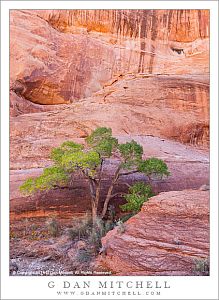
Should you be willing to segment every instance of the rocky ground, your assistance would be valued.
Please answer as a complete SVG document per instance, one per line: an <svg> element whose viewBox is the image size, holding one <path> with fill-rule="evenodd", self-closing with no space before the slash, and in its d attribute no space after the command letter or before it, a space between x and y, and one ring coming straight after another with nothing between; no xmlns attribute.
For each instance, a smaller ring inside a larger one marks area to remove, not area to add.
<svg viewBox="0 0 219 300"><path fill-rule="evenodd" d="M164 192L152 198L144 205L139 213L124 223L116 223L114 229L108 232L102 240L102 247L96 239L94 243L88 238L78 236L73 238L68 232L72 226L71 221L59 223L60 227L56 237L52 236L48 226L48 220L36 218L26 220L26 224L22 224L18 230L19 222L11 226L10 261L10 275L37 275L41 276L52 275L56 276L63 275L102 275L106 276L111 275L169 275L209 275L209 186L204 185L198 190L188 190L168 192Z"/></svg>
<svg viewBox="0 0 219 300"><path fill-rule="evenodd" d="M72 227L71 221L65 222L62 220L56 219L56 221L59 225L59 229L56 237L48 227L48 218L37 219L33 218L32 220L26 220L26 225L17 223L15 228L12 224L10 232L11 236L10 240L10 275L28 276L32 275L39 276L58 276L63 275L67 276L92 275L109 275L113 272L108 271L101 267L97 270L94 263L95 259L99 252L99 248L89 242L88 237L72 237L69 232ZM25 223L25 219L20 222Z"/></svg>

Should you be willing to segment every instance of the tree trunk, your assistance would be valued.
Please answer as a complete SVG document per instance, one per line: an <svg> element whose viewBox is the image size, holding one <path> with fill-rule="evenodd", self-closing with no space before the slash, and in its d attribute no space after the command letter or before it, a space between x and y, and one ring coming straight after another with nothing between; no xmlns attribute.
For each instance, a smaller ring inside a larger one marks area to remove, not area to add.
<svg viewBox="0 0 219 300"><path fill-rule="evenodd" d="M95 179L91 177L85 172L84 173L84 174L88 179L90 191L91 198L92 216L92 221L94 225L98 216L98 208L100 199L101 185L102 176L104 159L102 159L101 162L99 172L99 176L98 180Z"/></svg>
<svg viewBox="0 0 219 300"><path fill-rule="evenodd" d="M97 205L96 196L95 183L93 179L89 177L88 178L90 190L91 200L91 206L92 220L93 225L96 221L97 215Z"/></svg>
<svg viewBox="0 0 219 300"><path fill-rule="evenodd" d="M97 210L98 208L96 204L96 200L95 202L92 198L91 206L92 204L92 223L95 224L97 219Z"/></svg>
<svg viewBox="0 0 219 300"><path fill-rule="evenodd" d="M121 169L121 165L119 165L116 171L110 186L108 190L108 192L105 200L104 203L103 209L101 214L101 218L105 218L104 217L106 214L108 207L109 202L112 196L112 192L115 184L117 181L119 177L119 173Z"/></svg>
<svg viewBox="0 0 219 300"><path fill-rule="evenodd" d="M101 160L101 161L99 173L99 178L97 182L93 181L93 187L95 191L95 200L93 197L92 204L92 216L93 224L94 224L98 216L98 208L100 199L101 185L102 175L104 159Z"/></svg>

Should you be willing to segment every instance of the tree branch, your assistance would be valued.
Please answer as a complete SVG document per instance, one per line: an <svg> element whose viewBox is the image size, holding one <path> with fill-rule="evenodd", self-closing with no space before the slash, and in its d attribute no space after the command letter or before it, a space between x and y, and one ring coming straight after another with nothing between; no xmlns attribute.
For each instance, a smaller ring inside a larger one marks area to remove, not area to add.
<svg viewBox="0 0 219 300"><path fill-rule="evenodd" d="M112 194L110 198L111 199L117 196L122 196L126 194L127 193L119 192L118 193Z"/></svg>
<svg viewBox="0 0 219 300"><path fill-rule="evenodd" d="M122 176L128 175L136 173L140 173L139 172L138 170L134 170L129 172L124 173L120 173L119 176L119 177Z"/></svg>
<svg viewBox="0 0 219 300"><path fill-rule="evenodd" d="M54 184L53 189L69 189L73 190L74 189L78 189L78 187L67 186L63 186L55 185Z"/></svg>

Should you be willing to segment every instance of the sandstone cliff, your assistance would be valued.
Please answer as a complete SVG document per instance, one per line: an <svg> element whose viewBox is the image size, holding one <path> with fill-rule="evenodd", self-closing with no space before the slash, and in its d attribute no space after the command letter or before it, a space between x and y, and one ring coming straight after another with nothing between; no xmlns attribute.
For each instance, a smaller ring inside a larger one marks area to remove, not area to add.
<svg viewBox="0 0 219 300"><path fill-rule="evenodd" d="M96 119L103 115L101 122L106 123L110 120L115 120L114 113L119 116L118 123L115 127L120 134L125 131L129 133L148 134L176 139L186 143L201 144L207 144L209 139L209 22L208 11L187 10L183 11L154 11L148 10L142 11L42 11L22 10L24 11L11 11L10 24L10 47L11 53L10 60L11 114L15 116L24 113L51 110L47 104L78 103L81 115L95 114L87 121L94 124L93 118L99 123ZM29 101L40 104L44 104L43 108L39 106L34 106ZM128 127L130 117L133 125ZM82 103L77 101L86 98Z"/></svg>
<svg viewBox="0 0 219 300"><path fill-rule="evenodd" d="M98 259L99 267L112 271L114 275L144 275L148 276L159 275L197 275L198 269L198 262L207 260L209 256L209 194L207 191L185 190L180 192L172 192L162 193L157 196L151 198L142 208L141 212L127 221L123 231L119 231L118 227L108 233L102 240L103 247L105 250L105 255L100 255Z"/></svg>
<svg viewBox="0 0 219 300"><path fill-rule="evenodd" d="M10 184L10 210L12 219L21 219L25 217L47 217L53 214L65 219L70 218L74 215L85 214L90 208L89 190L87 181L82 177L77 174L74 179L74 187L70 189L66 188L61 191L57 189L53 191L32 197L24 197L19 191L19 186L29 177L39 176L42 171L42 167L47 166L51 163L48 157L51 145L57 145L66 139L65 134L72 134L71 138L78 142L79 140L74 138L74 134L80 134L76 127L71 126L69 131L67 124L64 131L56 131L54 136L53 124L60 121L55 114L54 123L50 119L47 124L42 121L40 132L37 129L39 125L32 118L32 123L27 124L27 120L17 122L13 125L17 128L17 134L11 141L12 148L11 161ZM124 136L118 136L119 140L123 142L134 139L144 146L144 158L154 156L159 157L166 162L172 175L164 180L153 182L154 191L159 192L173 190L182 190L188 188L199 188L200 186L209 182L209 158L206 151L196 149L178 143L149 136ZM103 183L102 192L106 191L109 181L118 164L117 160L110 160L104 172L105 176ZM127 186L123 183L128 181L130 184L137 180L146 180L145 176L140 174L136 174L120 180L117 187L118 191L127 191ZM124 199L120 198L115 201L117 211L120 204L124 202ZM48 131L48 124L52 126ZM42 138L41 132L44 132ZM33 114L37 118L37 114ZM25 138L21 136L24 134ZM25 127L25 130L21 129Z"/></svg>
<svg viewBox="0 0 219 300"><path fill-rule="evenodd" d="M209 24L209 16L208 11L188 10L177 11L159 10L109 11L105 10L95 11L34 11L11 11L11 42L11 87L22 94L25 98L37 103L48 104L71 102L84 97L91 96L93 92L100 90L109 80L128 73L165 74L171 75L180 74L208 74Z"/></svg>
<svg viewBox="0 0 219 300"><path fill-rule="evenodd" d="M10 197L10 208L12 225L16 232L20 225L22 232L24 225L23 220L34 220L40 224L48 217L55 214L64 222L83 215L89 207L87 182L76 175L74 189L57 190L32 197L25 197L19 193L19 185L30 176L34 177L39 175L44 167L51 164L49 157L50 150L65 140L72 140L82 143L91 130L99 126L109 126L122 142L133 138L143 145L145 157L156 156L166 161L171 172L171 177L161 182L153 182L155 192L180 191L165 193L150 200L138 215L129 221L124 235L118 235L114 229L102 242L107 244L111 238L115 245L110 244L107 256L101 259L101 264L110 268L117 274L135 274L128 252L122 258L121 251L125 252L125 242L131 247L136 267L136 274L157 275L191 275L195 257L202 260L208 256L208 192L198 191L182 191L186 189L196 189L209 182L209 12L205 10L91 10L11 10L10 15ZM103 188L105 190L118 161L112 159L109 170L106 170ZM131 183L136 180L147 180L138 174L127 179ZM127 189L122 180L117 188L121 190ZM117 209L124 199L118 198L115 204ZM147 260L138 258L138 254L147 256ZM143 223L141 233L138 228ZM161 234L158 228L163 228ZM121 268L116 267L117 262Z"/></svg>
<svg viewBox="0 0 219 300"><path fill-rule="evenodd" d="M79 27L84 27L90 32L95 32L111 34L115 34L121 38L127 37L132 38L136 38L140 36L142 38L149 37L153 40L157 39L179 41L189 42L194 40L197 38L204 38L209 37L209 10L118 10L113 10L35 10L34 13L47 21L53 27L62 32L74 32Z"/></svg>
<svg viewBox="0 0 219 300"><path fill-rule="evenodd" d="M75 186L81 186L80 191L55 191L54 198L49 195L36 202L31 198L21 198L17 188L26 177L39 175L43 168L50 164L49 155L51 148L70 138L80 143L96 126L108 126L113 129L113 133L126 140L130 137L137 138L144 146L146 156L158 156L166 160L172 174L171 179L156 191L192 188L197 188L208 181L208 153L197 151L167 140L164 142L163 138L171 139L197 146L208 146L209 138L209 101L208 46L209 39L208 26L208 11L149 11L51 11L18 10L11 11L10 26L11 67L10 72L11 94L10 162L11 172L11 211L23 215L48 215L51 206L57 213L57 209L62 213L63 209L57 207L62 203L66 215L73 209L80 212L83 205L78 209L70 201L73 193L81 201L86 198L86 183L79 179Z"/></svg>

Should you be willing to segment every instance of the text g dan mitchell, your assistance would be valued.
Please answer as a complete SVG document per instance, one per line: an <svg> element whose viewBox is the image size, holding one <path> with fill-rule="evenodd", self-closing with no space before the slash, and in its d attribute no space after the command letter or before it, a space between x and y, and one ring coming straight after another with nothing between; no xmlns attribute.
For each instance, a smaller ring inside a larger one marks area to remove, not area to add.
<svg viewBox="0 0 219 300"><path fill-rule="evenodd" d="M170 286L167 281L145 281L137 280L135 281L131 280L123 281L125 280L109 281L69 281L65 280L60 282L50 281L48 283L48 288L53 289L53 288L64 289L88 289L92 288L99 289L166 289L170 288Z"/></svg>

